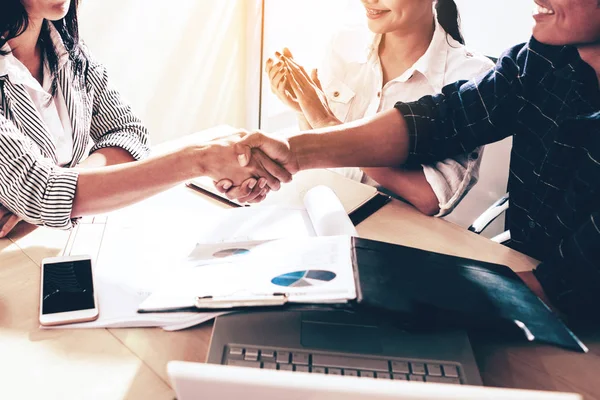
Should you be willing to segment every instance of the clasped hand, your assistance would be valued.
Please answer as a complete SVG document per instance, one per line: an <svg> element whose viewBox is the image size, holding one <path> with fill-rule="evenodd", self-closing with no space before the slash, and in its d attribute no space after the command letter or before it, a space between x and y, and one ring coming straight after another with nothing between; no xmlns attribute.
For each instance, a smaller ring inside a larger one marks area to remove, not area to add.
<svg viewBox="0 0 600 400"><path fill-rule="evenodd" d="M302 66L295 61L289 49L285 48L282 53L276 52L275 59L269 58L266 63L265 71L269 78L272 92L285 104L304 118L310 128L318 128L342 123L335 116L329 106L316 70L309 75ZM251 177L238 186L230 179L215 181L216 188L230 199L242 202L256 203L264 200L270 190L279 190L262 178ZM276 157L287 157L292 160L293 156L288 146L284 146L283 142L269 137L260 133L255 133L242 139L237 146L237 151L240 152L245 149L247 157L256 157L258 162L262 164L266 154L282 166L285 166ZM295 173L291 169L298 167L287 163L286 167L289 173ZM241 161L240 165L247 165Z"/></svg>
<svg viewBox="0 0 600 400"><path fill-rule="evenodd" d="M281 182L285 183L291 181L292 175L300 169L287 141L265 135L259 132L250 133L243 132L216 140L209 143L211 157L204 162L210 167L204 173L214 179L216 188L230 199L242 202L255 203L264 200L270 190L279 190Z"/></svg>

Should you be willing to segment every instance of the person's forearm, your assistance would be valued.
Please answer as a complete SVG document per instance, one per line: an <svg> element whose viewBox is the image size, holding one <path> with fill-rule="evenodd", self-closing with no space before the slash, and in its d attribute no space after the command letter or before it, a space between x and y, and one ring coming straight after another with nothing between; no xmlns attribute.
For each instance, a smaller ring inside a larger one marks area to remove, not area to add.
<svg viewBox="0 0 600 400"><path fill-rule="evenodd" d="M77 217L102 213L114 210L135 203L169 188L181 182L203 174L200 169L202 153L191 148L186 150L167 152L141 161L97 168L82 168L78 170L79 176L71 216Z"/></svg>
<svg viewBox="0 0 600 400"><path fill-rule="evenodd" d="M393 109L376 115L372 118L358 121L352 123L315 130L294 135L289 138L290 147L295 154L300 169L328 168L353 166L372 167L401 166L405 161L408 155L409 137L405 120L397 110Z"/></svg>
<svg viewBox="0 0 600 400"><path fill-rule="evenodd" d="M435 193L426 178L422 168L415 170L406 170L394 168L364 168L363 171L370 177L386 188L402 198L414 206L425 215L436 215L439 211L439 201Z"/></svg>
<svg viewBox="0 0 600 400"><path fill-rule="evenodd" d="M108 147L96 151L88 156L85 160L78 164L78 167L85 168L95 168L126 163L136 160L127 150L117 147Z"/></svg>
<svg viewBox="0 0 600 400"><path fill-rule="evenodd" d="M305 114L299 113L298 114L297 112L296 117L297 115L298 125L301 131L305 131L313 129L313 128L308 121L304 115Z"/></svg>

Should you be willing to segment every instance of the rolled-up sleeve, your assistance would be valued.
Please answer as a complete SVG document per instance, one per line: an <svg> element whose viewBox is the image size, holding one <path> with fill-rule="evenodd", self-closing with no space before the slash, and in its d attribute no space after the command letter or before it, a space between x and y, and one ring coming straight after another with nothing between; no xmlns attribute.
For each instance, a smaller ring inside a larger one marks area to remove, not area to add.
<svg viewBox="0 0 600 400"><path fill-rule="evenodd" d="M467 154L463 154L434 163L434 164L422 166L425 177L439 201L439 212L434 216L439 217L447 215L456 207L473 186L477 183L479 176L479 170L483 153L483 147L479 147Z"/></svg>
<svg viewBox="0 0 600 400"><path fill-rule="evenodd" d="M0 116L0 203L13 213L29 223L54 228L68 229L72 227L71 215L78 177L77 171L56 166L53 161L42 156L37 146L28 138L20 133L14 125L4 117Z"/></svg>
<svg viewBox="0 0 600 400"><path fill-rule="evenodd" d="M118 147L127 151L137 160L144 158L149 154L149 134L139 118L134 115L130 106L125 103L118 92L110 84L106 69L102 64L91 61L87 76L88 83L93 89L94 97L90 135L94 142L90 154L102 148L113 147Z"/></svg>
<svg viewBox="0 0 600 400"><path fill-rule="evenodd" d="M505 116L516 115L523 103L519 67L514 54L505 54L493 69L483 76L467 81L461 81L445 86L440 94L433 96L426 96L415 102L406 103L398 102L394 107L402 113L406 121L410 140L407 165L431 164L444 159L471 152L480 146L498 141L514 133L516 120Z"/></svg>

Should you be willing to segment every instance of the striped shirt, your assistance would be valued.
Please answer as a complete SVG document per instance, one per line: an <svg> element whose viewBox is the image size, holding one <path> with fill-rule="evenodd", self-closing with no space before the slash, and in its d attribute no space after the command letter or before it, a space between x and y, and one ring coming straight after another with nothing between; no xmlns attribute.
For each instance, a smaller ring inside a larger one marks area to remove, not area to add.
<svg viewBox="0 0 600 400"><path fill-rule="evenodd" d="M46 227L67 229L72 226L71 212L79 173L73 168L89 154L106 147L119 147L125 149L137 160L149 154L148 132L131 110L121 99L117 91L110 86L105 68L88 55L81 75L75 76L71 61L59 68L57 79L68 110L73 134L73 158L65 168L59 167L55 139L44 122L24 85L12 82L8 74L0 77L0 204L29 223Z"/></svg>
<svg viewBox="0 0 600 400"><path fill-rule="evenodd" d="M571 314L589 311L591 305L600 305L600 113L600 93L595 71L581 59L576 48L567 46L559 47L544 45L532 38L529 43L514 47L505 53L491 72L475 80L458 82L445 87L439 95L425 97L414 103L397 103L396 108L405 116L410 136L409 163L423 163L466 152L479 146L513 136L509 182L511 201L507 216L507 226L513 239L507 245L543 261L534 273L556 306Z"/></svg>
<svg viewBox="0 0 600 400"><path fill-rule="evenodd" d="M58 161L58 165L64 166L70 163L73 155L73 135L69 115L64 98L60 89L52 93L53 77L47 62L44 62L42 82L38 82L29 71L11 52L10 46L7 42L1 50L7 55L0 58L0 76L7 75L13 84L22 84L27 90L28 94L49 131L54 136ZM69 59L69 55L61 39L60 35L54 26L49 23L51 40L56 52L59 66L63 66Z"/></svg>

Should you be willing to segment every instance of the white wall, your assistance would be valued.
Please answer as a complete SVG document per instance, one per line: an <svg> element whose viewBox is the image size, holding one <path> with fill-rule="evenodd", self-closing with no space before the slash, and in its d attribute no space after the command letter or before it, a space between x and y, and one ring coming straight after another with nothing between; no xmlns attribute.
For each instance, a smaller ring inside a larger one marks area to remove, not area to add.
<svg viewBox="0 0 600 400"><path fill-rule="evenodd" d="M96 57L108 67L112 81L150 130L152 141L156 143L219 124L225 123L237 126L246 126L246 110L246 62L248 10L255 0L182 0L160 1L138 0L84 0L80 10L80 23L82 36Z"/></svg>
<svg viewBox="0 0 600 400"><path fill-rule="evenodd" d="M462 20L462 29L468 46L490 56L497 57L505 50L514 45L527 41L530 36L533 23L532 12L534 5L533 1L523 0L455 0L459 8Z"/></svg>

